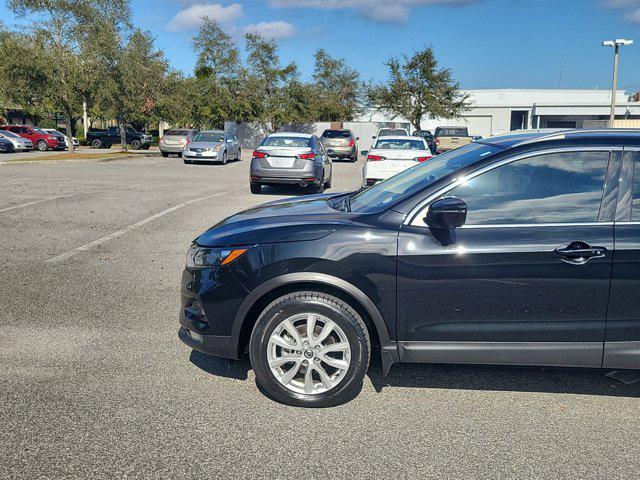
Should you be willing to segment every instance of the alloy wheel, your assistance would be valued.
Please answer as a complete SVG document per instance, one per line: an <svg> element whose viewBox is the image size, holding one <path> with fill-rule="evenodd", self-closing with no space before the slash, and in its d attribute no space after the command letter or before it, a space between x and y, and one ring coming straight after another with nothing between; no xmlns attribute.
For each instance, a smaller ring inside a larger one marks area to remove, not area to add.
<svg viewBox="0 0 640 480"><path fill-rule="evenodd" d="M276 379L287 389L297 393L310 394L319 394L332 389L342 381L349 369L351 361L351 350L349 342L343 330L334 322L325 316L314 313L301 313L288 318L280 323L274 330L269 338L267 349L267 359L270 370Z"/></svg>

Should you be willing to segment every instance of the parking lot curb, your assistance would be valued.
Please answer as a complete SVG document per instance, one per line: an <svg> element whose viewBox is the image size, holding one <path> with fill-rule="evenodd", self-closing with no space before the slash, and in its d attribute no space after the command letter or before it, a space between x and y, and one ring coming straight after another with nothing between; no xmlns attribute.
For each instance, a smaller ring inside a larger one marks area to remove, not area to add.
<svg viewBox="0 0 640 480"><path fill-rule="evenodd" d="M156 156L158 155L155 153L128 154L118 155L108 157L90 158L59 159L53 158L29 159L19 159L2 161L0 158L0 165L20 164L37 163L48 163L71 162L85 162L89 161L98 162L107 162L119 160L127 160L139 158L148 158Z"/></svg>

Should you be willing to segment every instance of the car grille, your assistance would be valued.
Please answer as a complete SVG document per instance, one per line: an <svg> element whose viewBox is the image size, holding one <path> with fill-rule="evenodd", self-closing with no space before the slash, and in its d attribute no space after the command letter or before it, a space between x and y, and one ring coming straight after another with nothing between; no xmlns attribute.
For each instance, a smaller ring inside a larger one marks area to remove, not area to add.
<svg viewBox="0 0 640 480"><path fill-rule="evenodd" d="M208 149L206 148L189 148L189 151L194 152L195 152L199 153L208 151Z"/></svg>

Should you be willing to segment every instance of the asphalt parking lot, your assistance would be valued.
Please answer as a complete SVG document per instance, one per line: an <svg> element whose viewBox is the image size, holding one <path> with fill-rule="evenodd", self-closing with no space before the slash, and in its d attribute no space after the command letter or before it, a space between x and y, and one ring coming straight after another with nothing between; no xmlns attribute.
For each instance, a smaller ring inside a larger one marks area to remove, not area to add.
<svg viewBox="0 0 640 480"><path fill-rule="evenodd" d="M373 365L359 397L344 406L321 410L296 409L275 403L259 393L249 363L214 359L190 351L177 338L180 276L189 242L210 225L239 210L298 192L290 189L265 189L263 196L248 193L248 161L219 165L185 165L177 158L146 157L133 160L0 164L0 408L0 478L217 478L222 477L261 478L635 478L640 464L640 383L625 385L596 370L410 365L395 365L388 378L381 378L379 365ZM335 163L332 192L357 188L361 164Z"/></svg>

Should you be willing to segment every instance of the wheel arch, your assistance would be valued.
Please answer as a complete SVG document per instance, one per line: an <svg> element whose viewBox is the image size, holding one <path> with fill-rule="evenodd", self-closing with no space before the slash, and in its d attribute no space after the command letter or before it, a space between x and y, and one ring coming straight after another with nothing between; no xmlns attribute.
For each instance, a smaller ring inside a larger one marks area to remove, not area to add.
<svg viewBox="0 0 640 480"><path fill-rule="evenodd" d="M267 305L280 296L296 291L305 290L318 291L336 296L347 303L358 312L366 324L372 339L372 347L380 349L384 373L388 372L389 367L398 361L398 353L396 343L390 339L387 327L378 309L365 293L345 280L326 274L307 272L287 274L271 279L257 287L249 294L240 307L235 316L231 334L230 355L234 358L239 358L248 343L251 332L261 312Z"/></svg>

